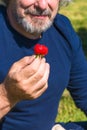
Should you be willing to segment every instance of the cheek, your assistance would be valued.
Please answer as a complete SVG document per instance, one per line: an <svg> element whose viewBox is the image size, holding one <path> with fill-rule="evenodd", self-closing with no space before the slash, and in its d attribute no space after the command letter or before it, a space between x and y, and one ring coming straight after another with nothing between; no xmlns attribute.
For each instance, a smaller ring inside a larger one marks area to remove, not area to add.
<svg viewBox="0 0 87 130"><path fill-rule="evenodd" d="M59 5L59 0L48 0L49 4L50 9L51 8L53 15L55 15L57 13Z"/></svg>
<svg viewBox="0 0 87 130"><path fill-rule="evenodd" d="M26 8L27 7L32 5L35 1L36 0L20 0L19 2L21 6Z"/></svg>
<svg viewBox="0 0 87 130"><path fill-rule="evenodd" d="M36 1L34 0L17 0L17 14L19 14L19 15L24 17L25 16L24 12L26 8L32 5L34 5L32 4Z"/></svg>
<svg viewBox="0 0 87 130"><path fill-rule="evenodd" d="M61 0L48 0L48 3L51 8L53 8L53 10L57 8L58 8L59 2Z"/></svg>
<svg viewBox="0 0 87 130"><path fill-rule="evenodd" d="M59 6L59 0L54 0L56 2L52 2L53 0L50 2L51 3L50 7L52 10L52 15L53 17L57 14Z"/></svg>

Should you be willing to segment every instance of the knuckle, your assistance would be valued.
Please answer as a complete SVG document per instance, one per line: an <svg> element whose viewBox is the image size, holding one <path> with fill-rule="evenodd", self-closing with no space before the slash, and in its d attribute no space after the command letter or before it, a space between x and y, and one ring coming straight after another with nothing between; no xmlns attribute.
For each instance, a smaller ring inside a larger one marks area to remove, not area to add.
<svg viewBox="0 0 87 130"><path fill-rule="evenodd" d="M40 79L43 78L44 75L43 72L39 72L38 75L38 76Z"/></svg>
<svg viewBox="0 0 87 130"><path fill-rule="evenodd" d="M29 62L29 57L27 56L23 58L24 62L27 63Z"/></svg>
<svg viewBox="0 0 87 130"><path fill-rule="evenodd" d="M32 67L31 71L33 72L31 73L36 73L37 72L37 68L33 67Z"/></svg>
<svg viewBox="0 0 87 130"><path fill-rule="evenodd" d="M33 94L29 94L29 98L31 99L35 99L39 96L37 94L31 93Z"/></svg>
<svg viewBox="0 0 87 130"><path fill-rule="evenodd" d="M36 73L33 79L34 82L41 80L43 78L43 74L39 73L37 75ZM46 81L41 81L44 82Z"/></svg>
<svg viewBox="0 0 87 130"><path fill-rule="evenodd" d="M21 81L21 77L18 73L14 73L13 75L13 79L17 82L20 82Z"/></svg>
<svg viewBox="0 0 87 130"><path fill-rule="evenodd" d="M14 64L13 62L12 68L16 68L18 63L19 62L15 62Z"/></svg>
<svg viewBox="0 0 87 130"><path fill-rule="evenodd" d="M45 87L47 90L48 86L48 83L46 83Z"/></svg>
<svg viewBox="0 0 87 130"><path fill-rule="evenodd" d="M44 85L47 84L47 79L46 78L42 78L44 79L42 80Z"/></svg>
<svg viewBox="0 0 87 130"><path fill-rule="evenodd" d="M33 95L32 98L32 99L36 99L38 96L37 95Z"/></svg>
<svg viewBox="0 0 87 130"><path fill-rule="evenodd" d="M47 90L48 86L47 82L44 86L44 90L43 91Z"/></svg>

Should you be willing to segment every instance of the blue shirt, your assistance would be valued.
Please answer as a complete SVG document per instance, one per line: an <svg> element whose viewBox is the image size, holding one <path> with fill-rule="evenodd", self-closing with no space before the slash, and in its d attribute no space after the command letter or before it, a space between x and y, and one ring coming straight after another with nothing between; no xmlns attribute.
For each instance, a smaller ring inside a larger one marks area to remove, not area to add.
<svg viewBox="0 0 87 130"><path fill-rule="evenodd" d="M47 61L50 65L50 74L48 82L48 89L38 98L34 100L25 100L20 102L4 117L4 121L3 121L1 130L51 130L52 126L54 125L57 112L60 99L65 88L67 88L70 92L77 106L80 107L87 115L87 64L86 59L83 52L80 39L79 38L72 27L72 26L69 20L65 16L58 14L57 14L53 24L47 31L43 33L42 38L34 40L29 39L23 36L11 27L7 19L5 7L0 7L0 82L1 84L4 80L9 70L13 63L19 60L25 56L29 56L33 54L35 54L34 53L33 49L36 43L40 43L45 45L48 47L49 51L48 55L46 55L46 59Z"/></svg>

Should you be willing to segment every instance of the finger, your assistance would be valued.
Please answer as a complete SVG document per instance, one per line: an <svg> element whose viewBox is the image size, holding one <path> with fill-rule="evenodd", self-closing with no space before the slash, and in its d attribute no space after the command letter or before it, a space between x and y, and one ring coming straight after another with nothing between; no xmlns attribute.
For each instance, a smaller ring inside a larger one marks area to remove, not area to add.
<svg viewBox="0 0 87 130"><path fill-rule="evenodd" d="M40 96L47 90L48 86L48 80L50 71L50 67L49 64L46 64L46 71L44 77L43 76L42 80L39 81L35 87L36 89L34 90L37 90L33 92L35 92L33 97L34 99Z"/></svg>
<svg viewBox="0 0 87 130"><path fill-rule="evenodd" d="M41 63L41 58L36 58L31 64L26 66L26 67L22 69L20 73L21 73L20 76L21 74L21 79L27 79L31 76L35 74L39 69L39 67Z"/></svg>
<svg viewBox="0 0 87 130"><path fill-rule="evenodd" d="M30 96L28 97L31 99L35 99L39 97L46 91L48 87L48 83L46 83L43 88L36 92L35 92Z"/></svg>
<svg viewBox="0 0 87 130"><path fill-rule="evenodd" d="M14 63L12 67L11 66L11 71L16 72L22 71L20 70L24 68L25 68L25 67L33 62L35 58L35 55L31 56L27 56Z"/></svg>
<svg viewBox="0 0 87 130"><path fill-rule="evenodd" d="M50 71L50 67L48 63L46 63L46 66L44 75L42 79L38 81L39 82L35 85L36 91L37 91L43 88L44 86L48 81Z"/></svg>
<svg viewBox="0 0 87 130"><path fill-rule="evenodd" d="M44 57L43 59L41 59L40 65L38 67L36 72L35 74L33 70L32 72L34 73L30 78L29 76L29 80L31 85L32 86L38 82L43 76L45 72L46 65L46 61ZM35 71L35 68L34 69ZM29 75L29 74L28 73L28 75Z"/></svg>

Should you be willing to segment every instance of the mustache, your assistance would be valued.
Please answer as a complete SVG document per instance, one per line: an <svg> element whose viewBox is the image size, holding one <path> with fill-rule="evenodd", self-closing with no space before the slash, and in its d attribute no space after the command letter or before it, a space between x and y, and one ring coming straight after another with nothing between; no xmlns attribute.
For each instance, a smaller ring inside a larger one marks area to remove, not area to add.
<svg viewBox="0 0 87 130"><path fill-rule="evenodd" d="M40 16L47 16L51 17L51 11L47 9L46 10L42 10L39 8L32 10L29 8L27 9L26 9L24 13L27 14L35 15Z"/></svg>

